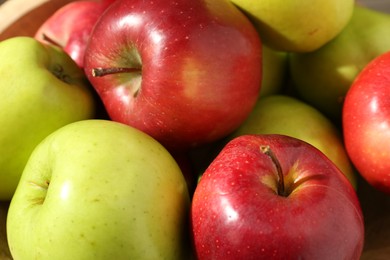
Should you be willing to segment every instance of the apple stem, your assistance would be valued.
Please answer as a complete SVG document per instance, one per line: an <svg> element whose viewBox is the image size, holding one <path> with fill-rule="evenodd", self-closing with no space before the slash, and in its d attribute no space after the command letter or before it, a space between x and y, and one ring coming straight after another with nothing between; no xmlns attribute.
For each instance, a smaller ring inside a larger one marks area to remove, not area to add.
<svg viewBox="0 0 390 260"><path fill-rule="evenodd" d="M268 145L261 145L260 148L261 152L268 156L272 161L277 169L278 179L277 191L278 195L283 196L285 196L285 189L284 178L282 168L280 163L276 156Z"/></svg>
<svg viewBox="0 0 390 260"><path fill-rule="evenodd" d="M53 45L58 47L63 48L63 46L62 46L57 42L55 41L51 38L45 34L42 34L42 39L47 42Z"/></svg>
<svg viewBox="0 0 390 260"><path fill-rule="evenodd" d="M96 68L92 69L92 76L95 77L101 77L112 74L123 73L128 73L141 72L141 69L137 68L126 68L120 67L118 68Z"/></svg>

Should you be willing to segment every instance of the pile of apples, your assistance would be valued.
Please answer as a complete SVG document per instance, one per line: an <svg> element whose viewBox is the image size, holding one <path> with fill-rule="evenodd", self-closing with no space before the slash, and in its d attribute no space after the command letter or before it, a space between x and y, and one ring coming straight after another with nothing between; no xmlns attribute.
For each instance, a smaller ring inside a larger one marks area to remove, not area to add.
<svg viewBox="0 0 390 260"><path fill-rule="evenodd" d="M10 202L7 218L7 239L13 259L359 259L363 251L365 233L364 218L358 196L357 174L383 194L390 194L390 68L390 15L369 9L352 0L293 1L271 0L254 1L244 0L85 0L71 2L59 9L42 24L34 36L16 36L0 42L0 200Z"/></svg>

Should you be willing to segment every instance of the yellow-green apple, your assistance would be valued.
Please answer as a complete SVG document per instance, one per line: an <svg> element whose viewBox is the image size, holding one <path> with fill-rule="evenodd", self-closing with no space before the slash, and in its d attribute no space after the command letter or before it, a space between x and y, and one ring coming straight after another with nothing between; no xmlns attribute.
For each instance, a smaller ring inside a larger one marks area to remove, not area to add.
<svg viewBox="0 0 390 260"><path fill-rule="evenodd" d="M176 149L184 149L213 141L227 135L239 126L253 108L259 94L261 85L261 43L258 33L245 15L228 0L181 0L175 1L167 0L153 1L133 0L115 1L99 19L93 31L85 53L85 73L103 101L111 119L137 128L149 134L171 150Z"/></svg>
<svg viewBox="0 0 390 260"><path fill-rule="evenodd" d="M191 220L193 244L198 259L347 259L359 259L364 245L364 220L360 204L355 191L350 183L334 164L320 151L304 141L284 135L244 135L234 139L227 144L207 169L200 180L194 194L191 209Z"/></svg>
<svg viewBox="0 0 390 260"><path fill-rule="evenodd" d="M290 54L290 68L292 81L298 96L308 103L314 106L334 121L341 122L342 105L345 95L356 76L364 67L369 62L374 58L390 49L390 15L361 6L356 5L350 22L340 34L333 40L318 50L310 53L300 54Z"/></svg>
<svg viewBox="0 0 390 260"><path fill-rule="evenodd" d="M281 134L291 136L302 140L311 144L324 153L346 176L356 189L356 174L346 152L343 141L341 132L332 121L315 108L294 97L282 95L272 95L259 99L254 109L243 124L231 135L230 139L245 134Z"/></svg>
<svg viewBox="0 0 390 260"><path fill-rule="evenodd" d="M390 139L390 105L389 101L390 93L390 51L379 56L369 63L358 75L348 91L344 103L342 117L342 123L346 149L351 160L361 175L374 187L386 193L390 194L390 152L388 143Z"/></svg>
<svg viewBox="0 0 390 260"><path fill-rule="evenodd" d="M250 18L260 34L263 41L270 46L278 50L289 52L311 52L321 47L339 34L349 21L353 12L354 0L314 0L263 0L259 1L245 0L230 0L235 4Z"/></svg>
<svg viewBox="0 0 390 260"><path fill-rule="evenodd" d="M89 37L93 27L100 16L111 3L116 0L99 1L93 0L85 0L83 1L76 1L67 3L50 16L43 22L35 33L34 37L42 42L57 45L62 48L81 67L83 66L85 47L89 39Z"/></svg>
<svg viewBox="0 0 390 260"><path fill-rule="evenodd" d="M288 56L286 52L277 51L271 48L264 44L262 44L262 80L261 84L260 97L268 96L275 94L279 94L284 91L284 86L287 81L288 63Z"/></svg>
<svg viewBox="0 0 390 260"><path fill-rule="evenodd" d="M7 234L11 253L14 259L96 259L188 259L190 240L188 226L188 215L190 200L185 180L176 162L167 150L155 140L141 131L126 125L108 120L84 120L67 125L54 132L39 144L30 157L9 208L7 219Z"/></svg>
<svg viewBox="0 0 390 260"><path fill-rule="evenodd" d="M64 51L57 47L45 45L31 37L24 37L13 37L0 42L0 90L0 126L0 200L10 200L13 194L25 164L31 152L40 141L53 131L71 122L95 117L95 98L92 87L88 83L84 73Z"/></svg>

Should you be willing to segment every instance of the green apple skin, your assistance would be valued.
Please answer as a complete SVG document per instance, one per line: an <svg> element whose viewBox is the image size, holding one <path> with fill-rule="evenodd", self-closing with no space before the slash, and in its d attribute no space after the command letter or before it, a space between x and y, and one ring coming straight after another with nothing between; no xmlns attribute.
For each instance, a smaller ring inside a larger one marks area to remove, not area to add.
<svg viewBox="0 0 390 260"><path fill-rule="evenodd" d="M113 121L96 119L79 121L65 126L51 134L38 145L29 159L9 208L7 220L7 232L11 253L15 259L57 259L95 259L184 259L187 238L185 236L190 200L185 180L179 167L169 152L157 141L139 130Z"/></svg>
<svg viewBox="0 0 390 260"><path fill-rule="evenodd" d="M319 48L339 34L349 21L353 12L354 0L263 0L259 1L247 0L230 0L235 4L249 17L261 35L262 41L271 47L281 51L292 52L310 52Z"/></svg>
<svg viewBox="0 0 390 260"><path fill-rule="evenodd" d="M344 147L341 133L338 129L331 121L315 108L294 97L282 95L272 95L259 99L254 109L247 119L232 135L234 137L246 134L282 134L297 138L311 144L325 154L344 174L356 190L356 174Z"/></svg>
<svg viewBox="0 0 390 260"><path fill-rule="evenodd" d="M81 69L71 60L67 54L58 48L51 46L46 46L29 37L14 37L0 42L0 126L0 200L9 201L12 197L28 157L36 145L49 134L60 127L72 122L94 117L95 111L95 98L88 82Z"/></svg>
<svg viewBox="0 0 390 260"><path fill-rule="evenodd" d="M286 82L288 69L288 56L286 52L281 52L273 49L262 43L262 80L261 84L260 97L262 97L275 94L279 94L284 91L284 87Z"/></svg>
<svg viewBox="0 0 390 260"><path fill-rule="evenodd" d="M292 53L289 58L289 65L293 84L298 96L306 102L312 105L334 121L340 121L343 101L346 93L356 76L365 66L369 61L390 49L390 15L361 6L356 5L350 22L342 32L333 40L318 50L311 53L302 54Z"/></svg>

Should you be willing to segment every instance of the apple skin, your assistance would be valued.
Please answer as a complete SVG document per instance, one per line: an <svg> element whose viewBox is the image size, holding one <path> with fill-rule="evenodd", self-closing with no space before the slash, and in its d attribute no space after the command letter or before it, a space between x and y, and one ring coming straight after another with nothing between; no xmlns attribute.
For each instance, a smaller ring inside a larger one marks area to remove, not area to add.
<svg viewBox="0 0 390 260"><path fill-rule="evenodd" d="M53 14L39 27L34 36L37 39L45 43L55 44L64 49L64 51L82 68L83 68L85 48L93 27L100 16L113 1L114 0L104 1L84 0L86 1L77 1L69 3L60 8Z"/></svg>
<svg viewBox="0 0 390 260"><path fill-rule="evenodd" d="M137 128L147 133L171 150L186 149L216 140L225 136L239 126L253 108L261 89L261 41L251 22L229 1L194 0L190 1L183 0L175 1L165 0L157 1L126 0L114 2L100 18L93 31L85 55L85 73L101 98L111 119ZM98 68L134 68L135 72L111 74L99 77L93 75L92 71Z"/></svg>
<svg viewBox="0 0 390 260"><path fill-rule="evenodd" d="M363 6L356 5L351 20L339 35L330 42L321 48L313 52L307 53L289 53L289 64L293 88L294 88L298 97L318 109L333 121L340 125L342 114L342 108L345 96L352 83L360 71L374 58L390 50L390 14L385 13L373 10Z"/></svg>
<svg viewBox="0 0 390 260"><path fill-rule="evenodd" d="M84 73L65 52L55 46L47 46L30 37L14 37L0 42L0 54L2 58L0 64L0 100L0 155L0 200L10 200L14 192L28 157L36 145L49 134L59 128L71 122L92 118L95 116L96 108L95 98L92 87L88 83Z"/></svg>
<svg viewBox="0 0 390 260"><path fill-rule="evenodd" d="M299 1L293 0L263 0L259 1L247 0L230 0L235 4L249 17L259 32L264 43L277 50L285 52L311 52L321 47L338 35L350 20L353 12L354 0L319 0L315 1L309 0L303 0Z"/></svg>
<svg viewBox="0 0 390 260"><path fill-rule="evenodd" d="M192 234L194 246L198 259L359 259L362 252L364 241L364 222L361 208L355 191L349 182L334 164L316 148L296 138L280 135L244 135L234 139L226 145L202 176L193 196L191 211ZM275 162L260 149L268 145L280 165L284 178L286 195L279 195L277 185L279 176Z"/></svg>
<svg viewBox="0 0 390 260"><path fill-rule="evenodd" d="M260 97L263 97L282 93L285 89L288 77L288 53L284 52L277 51L271 48L264 44L262 44L262 56L263 60L262 71L262 80L260 93Z"/></svg>
<svg viewBox="0 0 390 260"><path fill-rule="evenodd" d="M292 96L280 95L271 95L259 99L255 107L249 116L239 128L235 130L228 140L244 134L281 134L294 137L309 143L321 151L341 170L351 183L354 188L357 189L356 173L345 149L341 131L337 128L335 124L318 110L310 105Z"/></svg>
<svg viewBox="0 0 390 260"><path fill-rule="evenodd" d="M188 214L190 202L185 180L176 162L166 149L151 137L140 131L123 124L107 120L83 120L63 127L49 136L37 146L30 158L9 208L7 220L7 235L13 259L186 259L190 245L188 230Z"/></svg>
<svg viewBox="0 0 390 260"><path fill-rule="evenodd" d="M360 72L348 91L345 100L343 108L342 119L343 132L346 149L351 160L354 165L366 181L379 190L390 195L390 152L387 148L390 140L390 105L389 101L390 91L390 52L386 52L373 60Z"/></svg>

